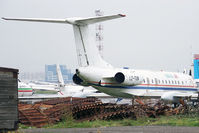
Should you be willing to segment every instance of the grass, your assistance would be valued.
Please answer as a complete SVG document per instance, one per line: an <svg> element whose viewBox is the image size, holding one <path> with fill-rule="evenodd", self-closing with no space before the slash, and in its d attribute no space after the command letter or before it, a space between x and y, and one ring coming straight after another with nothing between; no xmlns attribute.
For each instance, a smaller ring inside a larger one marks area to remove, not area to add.
<svg viewBox="0 0 199 133"><path fill-rule="evenodd" d="M162 116L158 118L140 118L136 120L131 119L115 120L97 120L90 122L88 121L78 122L72 119L73 118L63 120L63 121L57 124L51 125L46 126L46 128L87 128L98 127L102 127L121 126L153 126L157 125L166 126L192 126L190 127L196 126L194 127L199 127L199 115L178 115L174 116Z"/></svg>
<svg viewBox="0 0 199 133"><path fill-rule="evenodd" d="M64 120L56 124L50 125L48 125L42 128L87 128L104 127L123 126L158 126L156 125L163 126L186 126L195 127L199 127L199 115L176 115L174 116L162 116L158 118L140 118L136 120L131 119L115 120L103 120L87 121L79 122L75 121L72 117L66 117L62 119ZM23 129L32 128L20 124L20 128Z"/></svg>
<svg viewBox="0 0 199 133"><path fill-rule="evenodd" d="M154 125L161 125L176 126L189 126L194 127L192 126L199 127L199 115L194 115L196 116L192 115L191 116L189 115L181 115L177 116L173 116L167 117L166 116L159 118L160 119L152 123Z"/></svg>
<svg viewBox="0 0 199 133"><path fill-rule="evenodd" d="M19 129L28 129L37 128L35 127L27 126L20 123L19 125Z"/></svg>

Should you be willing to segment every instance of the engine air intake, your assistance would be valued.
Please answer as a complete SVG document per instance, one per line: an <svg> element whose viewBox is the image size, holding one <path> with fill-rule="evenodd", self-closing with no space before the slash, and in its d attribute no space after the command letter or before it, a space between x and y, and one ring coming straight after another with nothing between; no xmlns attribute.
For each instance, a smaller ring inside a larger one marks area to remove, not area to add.
<svg viewBox="0 0 199 133"><path fill-rule="evenodd" d="M114 76L116 82L119 83L123 83L125 79L125 77L123 73L119 72L115 74L115 78Z"/></svg>
<svg viewBox="0 0 199 133"><path fill-rule="evenodd" d="M73 78L73 82L76 84L80 85L83 81L80 77L77 76L77 74L74 74L72 80Z"/></svg>

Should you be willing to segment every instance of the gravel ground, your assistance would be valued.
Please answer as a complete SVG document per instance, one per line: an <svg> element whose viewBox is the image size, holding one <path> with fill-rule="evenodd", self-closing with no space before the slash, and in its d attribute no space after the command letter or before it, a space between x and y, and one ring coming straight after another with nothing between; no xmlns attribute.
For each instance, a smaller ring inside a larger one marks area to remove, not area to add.
<svg viewBox="0 0 199 133"><path fill-rule="evenodd" d="M128 126L124 127L111 127L93 128L74 128L50 129L39 128L35 129L22 129L18 131L21 133L199 133L199 127L180 127L162 126Z"/></svg>

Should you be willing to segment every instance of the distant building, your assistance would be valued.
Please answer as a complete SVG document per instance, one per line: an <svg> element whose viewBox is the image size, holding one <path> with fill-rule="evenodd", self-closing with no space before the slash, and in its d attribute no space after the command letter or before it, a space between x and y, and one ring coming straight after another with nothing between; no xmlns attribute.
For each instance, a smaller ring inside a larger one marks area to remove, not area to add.
<svg viewBox="0 0 199 133"><path fill-rule="evenodd" d="M33 81L44 81L45 75L45 73L43 72L19 72L19 79L22 81L28 81L26 82Z"/></svg>
<svg viewBox="0 0 199 133"><path fill-rule="evenodd" d="M45 65L45 81L48 82L56 82L58 81L56 69L56 64L52 64L54 65ZM60 65L61 72L65 83L69 83L72 82L72 78L73 74L72 74L70 69L67 69L66 65Z"/></svg>

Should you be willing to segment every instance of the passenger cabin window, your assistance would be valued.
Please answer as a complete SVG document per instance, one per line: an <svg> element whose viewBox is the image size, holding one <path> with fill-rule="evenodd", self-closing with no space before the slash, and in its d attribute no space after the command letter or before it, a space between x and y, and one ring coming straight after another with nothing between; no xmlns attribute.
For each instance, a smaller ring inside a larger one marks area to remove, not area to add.
<svg viewBox="0 0 199 133"><path fill-rule="evenodd" d="M162 84L164 84L164 80L162 80Z"/></svg>
<svg viewBox="0 0 199 133"><path fill-rule="evenodd" d="M145 79L143 79L143 83L145 83Z"/></svg>
<svg viewBox="0 0 199 133"><path fill-rule="evenodd" d="M174 81L172 79L172 84L174 84Z"/></svg>
<svg viewBox="0 0 199 133"><path fill-rule="evenodd" d="M165 80L166 85L167 84L167 80Z"/></svg>
<svg viewBox="0 0 199 133"><path fill-rule="evenodd" d="M153 79L151 81L153 84Z"/></svg>

